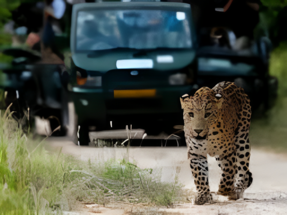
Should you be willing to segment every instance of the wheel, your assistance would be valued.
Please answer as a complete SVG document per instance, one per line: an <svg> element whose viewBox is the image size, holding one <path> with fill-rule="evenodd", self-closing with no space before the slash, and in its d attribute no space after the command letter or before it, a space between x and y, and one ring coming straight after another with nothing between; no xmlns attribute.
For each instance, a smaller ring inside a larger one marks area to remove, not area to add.
<svg viewBox="0 0 287 215"><path fill-rule="evenodd" d="M145 131L148 135L156 135L160 134L163 130L163 128L162 124L157 122L153 122L152 124L144 125L144 127L143 127Z"/></svg>
<svg viewBox="0 0 287 215"><path fill-rule="evenodd" d="M77 116L75 110L74 103L70 101L68 102L65 103L67 104L63 104L62 117L62 125L66 131L66 136L72 139L73 142L77 145L89 145L90 140L89 137L89 127L83 124L81 125L78 124Z"/></svg>
<svg viewBox="0 0 287 215"><path fill-rule="evenodd" d="M79 125L77 124L77 120L74 120L75 124L67 129L67 136L70 137L75 144L78 145L86 146L89 145L90 141L89 134L89 130L88 126L84 125ZM76 116L73 117L76 118Z"/></svg>
<svg viewBox="0 0 287 215"><path fill-rule="evenodd" d="M72 136L72 135L75 131L75 112L73 103L70 102L69 96L67 90L63 88L61 94L62 92L61 99L61 129L66 136Z"/></svg>
<svg viewBox="0 0 287 215"><path fill-rule="evenodd" d="M88 126L84 125L79 125L78 128L79 129L77 133L78 133L78 145L89 145L90 141L89 134L89 130Z"/></svg>

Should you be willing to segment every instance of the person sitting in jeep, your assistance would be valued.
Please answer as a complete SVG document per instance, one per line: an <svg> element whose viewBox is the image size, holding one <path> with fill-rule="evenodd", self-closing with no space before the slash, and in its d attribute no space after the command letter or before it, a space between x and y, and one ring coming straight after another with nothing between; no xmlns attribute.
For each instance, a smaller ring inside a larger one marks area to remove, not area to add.
<svg viewBox="0 0 287 215"><path fill-rule="evenodd" d="M259 16L258 12L259 10L260 0L184 0L185 3L191 4L193 14L194 14L198 27L226 27L232 29L237 37L246 36L253 39L253 31L255 27L259 21Z"/></svg>
<svg viewBox="0 0 287 215"><path fill-rule="evenodd" d="M182 0L186 3L191 4L193 14L199 33L203 28L223 27L232 30L236 36L237 40L241 41L239 46L243 47L242 42L247 44L248 40L253 40L253 32L255 28L259 21L259 14L260 0Z"/></svg>

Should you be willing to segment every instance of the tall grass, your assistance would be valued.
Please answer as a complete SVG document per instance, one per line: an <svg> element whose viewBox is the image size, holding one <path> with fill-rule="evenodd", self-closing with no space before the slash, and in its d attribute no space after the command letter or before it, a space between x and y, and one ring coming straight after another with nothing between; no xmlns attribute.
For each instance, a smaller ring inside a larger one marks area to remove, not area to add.
<svg viewBox="0 0 287 215"><path fill-rule="evenodd" d="M104 163L98 160L86 162L77 160L73 157L62 154L61 150L56 153L52 153L45 150L43 146L46 141L31 140L23 133L16 122L12 120L8 111L3 114L3 110L0 117L0 214L47 214L75 209L77 202L107 204L120 201L136 203L149 203L155 205L170 205L175 201L180 198L181 188L175 177L174 183L164 183L160 182L160 174L155 174L152 169L140 169L134 164L125 160L110 160Z"/></svg>

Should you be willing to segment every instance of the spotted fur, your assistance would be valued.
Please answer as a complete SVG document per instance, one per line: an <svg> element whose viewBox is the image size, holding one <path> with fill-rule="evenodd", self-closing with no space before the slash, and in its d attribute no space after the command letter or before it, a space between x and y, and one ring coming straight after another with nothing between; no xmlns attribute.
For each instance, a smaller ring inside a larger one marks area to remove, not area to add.
<svg viewBox="0 0 287 215"><path fill-rule="evenodd" d="M204 87L198 90L193 97L185 95L180 99L183 111L185 137L188 148L188 156L198 195L195 202L197 204L203 204L212 202L208 180L208 171L207 154L217 159L219 167L222 169L222 174L219 187L217 194L228 196L230 199L235 200L243 197L243 192L252 184L252 174L249 170L250 151L249 134L251 111L250 101L242 88L237 87L234 83L228 82L221 82L213 88Z"/></svg>

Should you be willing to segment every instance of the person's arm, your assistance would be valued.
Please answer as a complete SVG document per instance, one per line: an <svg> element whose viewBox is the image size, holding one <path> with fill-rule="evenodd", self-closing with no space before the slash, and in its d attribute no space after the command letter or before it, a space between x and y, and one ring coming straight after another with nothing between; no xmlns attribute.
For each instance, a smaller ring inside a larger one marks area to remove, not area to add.
<svg viewBox="0 0 287 215"><path fill-rule="evenodd" d="M260 3L260 0L246 0L246 4L251 8L256 11L259 11L261 1Z"/></svg>
<svg viewBox="0 0 287 215"><path fill-rule="evenodd" d="M61 19L63 17L66 7L65 2L62 0L55 0L51 1L50 5L47 5L44 10L45 12L46 17L51 16L56 19Z"/></svg>

